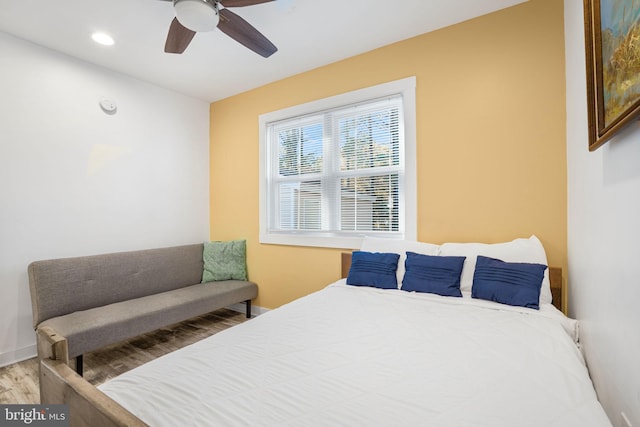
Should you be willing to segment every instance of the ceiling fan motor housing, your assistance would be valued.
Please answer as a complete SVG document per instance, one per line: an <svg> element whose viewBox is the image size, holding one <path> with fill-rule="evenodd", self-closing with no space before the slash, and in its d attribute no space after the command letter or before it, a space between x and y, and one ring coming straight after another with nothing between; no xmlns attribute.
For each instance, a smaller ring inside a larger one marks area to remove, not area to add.
<svg viewBox="0 0 640 427"><path fill-rule="evenodd" d="M276 0L162 0L172 2L174 7L176 16L171 22L165 45L165 52L175 54L182 54L188 46L197 32L214 30L216 28L239 43L263 57L267 58L277 51L277 47L255 28L240 16L228 9L230 7L238 7L249 6L271 2Z"/></svg>
<svg viewBox="0 0 640 427"><path fill-rule="evenodd" d="M217 27L219 20L217 2L214 0L174 0L174 7L176 16L179 22L185 27L193 31L199 32L206 31L212 31Z"/></svg>

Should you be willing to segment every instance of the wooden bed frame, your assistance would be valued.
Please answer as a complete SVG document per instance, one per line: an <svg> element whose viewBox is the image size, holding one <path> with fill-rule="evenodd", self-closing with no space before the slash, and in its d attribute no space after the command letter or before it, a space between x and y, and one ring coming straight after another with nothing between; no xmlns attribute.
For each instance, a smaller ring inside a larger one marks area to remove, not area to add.
<svg viewBox="0 0 640 427"><path fill-rule="evenodd" d="M68 344L66 339L58 335L51 328L41 328L37 333L44 337L49 343L49 354L40 361L40 404L66 404L69 408L70 426L120 427L129 426L134 427L149 426L87 381L69 366Z"/></svg>
<svg viewBox="0 0 640 427"><path fill-rule="evenodd" d="M49 342L48 353L40 362L40 396L42 404L65 404L69 406L70 426L111 427L140 427L148 425L80 376L69 365L68 345L66 339L49 328L43 328L37 332ZM563 289L562 270L558 268L550 267L550 279L554 305L561 310ZM347 277L351 263L351 253L341 253L341 273L343 278Z"/></svg>

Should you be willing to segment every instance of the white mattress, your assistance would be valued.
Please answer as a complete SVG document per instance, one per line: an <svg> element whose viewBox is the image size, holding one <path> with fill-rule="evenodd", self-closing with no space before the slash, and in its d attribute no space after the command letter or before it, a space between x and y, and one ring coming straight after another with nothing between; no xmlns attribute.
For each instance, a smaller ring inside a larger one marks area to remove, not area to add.
<svg viewBox="0 0 640 427"><path fill-rule="evenodd" d="M575 343L576 324L549 305L540 310L518 309L484 301L348 286L341 282L135 369L100 386L101 390L152 426L377 426L570 427L611 426L597 399L581 354Z"/></svg>

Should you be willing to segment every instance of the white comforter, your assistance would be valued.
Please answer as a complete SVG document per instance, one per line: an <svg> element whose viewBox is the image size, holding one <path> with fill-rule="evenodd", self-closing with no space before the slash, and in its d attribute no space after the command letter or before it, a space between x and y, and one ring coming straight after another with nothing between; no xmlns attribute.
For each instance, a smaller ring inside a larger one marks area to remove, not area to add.
<svg viewBox="0 0 640 427"><path fill-rule="evenodd" d="M575 343L575 324L549 305L540 310L518 309L476 300L346 286L341 282L142 366L102 385L100 389L152 426L362 426L577 427L611 426L597 400L580 352Z"/></svg>

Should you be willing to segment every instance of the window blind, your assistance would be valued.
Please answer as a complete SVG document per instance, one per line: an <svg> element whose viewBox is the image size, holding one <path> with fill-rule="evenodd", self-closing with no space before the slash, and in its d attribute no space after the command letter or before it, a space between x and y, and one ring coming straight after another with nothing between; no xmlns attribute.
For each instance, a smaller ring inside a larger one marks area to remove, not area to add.
<svg viewBox="0 0 640 427"><path fill-rule="evenodd" d="M268 219L268 233L304 233L312 235L340 235L352 233L369 234L400 234L403 227L402 211L404 166L403 151L404 137L403 126L402 95L395 95L296 117L288 118L267 124L268 155L271 163L267 185Z"/></svg>

